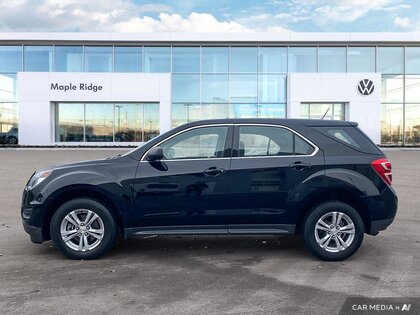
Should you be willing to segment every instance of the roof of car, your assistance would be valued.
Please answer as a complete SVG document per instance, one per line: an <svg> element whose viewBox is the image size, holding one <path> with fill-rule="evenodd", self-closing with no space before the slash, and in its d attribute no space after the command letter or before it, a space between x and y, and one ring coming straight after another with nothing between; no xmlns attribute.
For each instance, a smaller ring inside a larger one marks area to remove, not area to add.
<svg viewBox="0 0 420 315"><path fill-rule="evenodd" d="M228 119L222 119L202 120L189 123L183 126L191 126L205 125L220 124L275 124L287 126L291 126L292 127L296 125L315 126L355 126L359 125L355 122L352 122L336 120L330 120L308 119L286 119L264 118L232 118Z"/></svg>

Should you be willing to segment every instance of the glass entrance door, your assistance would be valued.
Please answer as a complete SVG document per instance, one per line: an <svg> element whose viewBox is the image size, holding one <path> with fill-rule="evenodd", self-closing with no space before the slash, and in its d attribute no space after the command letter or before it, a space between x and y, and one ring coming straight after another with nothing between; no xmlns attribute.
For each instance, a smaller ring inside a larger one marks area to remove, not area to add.
<svg viewBox="0 0 420 315"><path fill-rule="evenodd" d="M346 103L301 103L301 118L314 119L337 120L345 120L346 116Z"/></svg>

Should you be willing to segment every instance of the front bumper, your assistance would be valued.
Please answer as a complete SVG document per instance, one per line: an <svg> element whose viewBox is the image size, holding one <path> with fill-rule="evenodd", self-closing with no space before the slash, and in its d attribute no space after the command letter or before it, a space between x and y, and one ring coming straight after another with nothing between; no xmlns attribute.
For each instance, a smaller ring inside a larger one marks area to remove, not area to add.
<svg viewBox="0 0 420 315"><path fill-rule="evenodd" d="M31 241L34 243L40 244L44 242L45 240L43 236L43 232L41 227L36 227L28 225L27 225L25 221L23 219L23 225L25 232L29 234L30 236Z"/></svg>

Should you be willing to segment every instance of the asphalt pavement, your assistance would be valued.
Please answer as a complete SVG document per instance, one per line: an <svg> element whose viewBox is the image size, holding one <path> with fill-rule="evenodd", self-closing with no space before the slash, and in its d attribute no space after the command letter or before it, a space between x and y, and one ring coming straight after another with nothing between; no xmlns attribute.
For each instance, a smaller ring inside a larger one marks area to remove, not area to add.
<svg viewBox="0 0 420 315"><path fill-rule="evenodd" d="M124 150L58 150L46 149L42 150L0 149L0 314L64 314L232 314L338 314L347 297L355 296L377 298L420 298L420 150L390 150L386 152L393 165L394 175L393 185L399 195L399 209L395 222L386 230L375 237L367 235L358 253L344 262L322 262L307 253L299 236L227 236L137 237L119 241L109 254L95 261L75 261L64 258L49 241L41 245L32 244L22 227L19 211L22 191L31 174L38 168L61 163L105 157L124 152Z"/></svg>

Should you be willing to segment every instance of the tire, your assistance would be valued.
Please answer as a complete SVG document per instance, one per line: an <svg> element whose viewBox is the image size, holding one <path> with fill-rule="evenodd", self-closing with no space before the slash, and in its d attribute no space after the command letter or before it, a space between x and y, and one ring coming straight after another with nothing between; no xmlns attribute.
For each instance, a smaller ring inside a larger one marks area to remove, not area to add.
<svg viewBox="0 0 420 315"><path fill-rule="evenodd" d="M79 198L68 201L59 207L53 216L50 226L50 232L51 238L55 246L67 257L71 259L87 259L85 260L95 259L107 252L114 244L116 239L118 228L115 220L111 213L106 206L95 200L88 198ZM68 237L67 241L62 238Z"/></svg>
<svg viewBox="0 0 420 315"><path fill-rule="evenodd" d="M18 139L16 137L12 136L10 136L7 141L9 145L10 144L13 145L18 143Z"/></svg>
<svg viewBox="0 0 420 315"><path fill-rule="evenodd" d="M339 261L344 260L352 256L359 248L363 240L364 234L364 224L362 219L356 210L348 204L337 201L333 201L317 205L306 217L303 223L303 227L302 231L304 243L311 253L321 259L327 261ZM338 222L334 225L334 216ZM338 225L339 229L336 228Z"/></svg>

